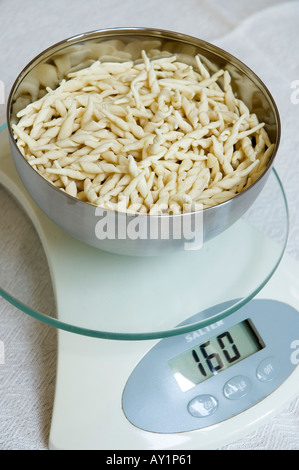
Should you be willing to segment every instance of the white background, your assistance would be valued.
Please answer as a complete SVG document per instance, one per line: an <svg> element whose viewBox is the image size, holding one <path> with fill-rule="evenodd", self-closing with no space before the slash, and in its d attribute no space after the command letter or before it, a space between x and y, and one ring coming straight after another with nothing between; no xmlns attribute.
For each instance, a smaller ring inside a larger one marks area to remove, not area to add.
<svg viewBox="0 0 299 470"><path fill-rule="evenodd" d="M299 139L299 106L291 102L291 82L299 79L299 5L298 1L288 2L281 0L252 0L247 2L238 0L86 0L38 0L0 0L0 79L4 86L6 99L14 80L23 67L37 54L54 43L81 32L110 27L144 26L174 30L196 36L218 44L225 44L228 50L239 57L250 66L264 79L278 103L283 123L283 138L276 166L285 188L290 208L291 228L287 252L299 260L299 218L298 214L299 196ZM56 363L56 330L29 317L0 298L0 338L5 348L5 364L0 364L0 450L47 449L47 445L54 394ZM23 278L46 306L51 293L43 256L38 240L26 218L1 188L0 193L1 214L5 214L6 225L0 230L2 238L10 229L13 236L8 244L0 249L1 270L8 263L13 263L15 272L15 290L24 288ZM228 449L299 449L299 400L295 400L288 408L270 423L241 441L230 445ZM0 95L0 125L5 122L5 105ZM31 264L35 270L28 270Z"/></svg>

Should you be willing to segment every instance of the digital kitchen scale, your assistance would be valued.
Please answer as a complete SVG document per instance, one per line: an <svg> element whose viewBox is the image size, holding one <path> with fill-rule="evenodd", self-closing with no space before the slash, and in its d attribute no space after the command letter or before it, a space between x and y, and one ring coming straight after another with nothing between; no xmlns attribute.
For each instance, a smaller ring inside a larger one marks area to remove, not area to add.
<svg viewBox="0 0 299 470"><path fill-rule="evenodd" d="M2 275L0 294L22 311L58 329L58 357L56 391L49 445L50 449L64 450L131 449L167 450L216 449L243 437L267 421L285 407L299 392L299 264L285 254L288 231L288 212L284 191L274 169L263 192L245 216L222 234L205 244L201 249L157 258L138 258L109 254L88 246L70 237L47 218L32 201L18 178L10 153L6 130L2 129L0 136L0 183L14 195L31 219L39 235L48 260L56 301L56 310L52 315L35 309L30 300L12 293Z"/></svg>

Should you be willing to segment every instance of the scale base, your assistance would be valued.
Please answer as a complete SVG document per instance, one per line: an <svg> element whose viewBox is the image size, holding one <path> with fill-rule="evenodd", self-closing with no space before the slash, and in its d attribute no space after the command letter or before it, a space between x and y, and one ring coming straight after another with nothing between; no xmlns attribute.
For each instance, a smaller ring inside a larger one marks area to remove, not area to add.
<svg viewBox="0 0 299 470"><path fill-rule="evenodd" d="M165 434L154 433L141 430L131 424L126 418L121 407L123 390L130 374L139 361L158 340L140 341L118 341L97 339L59 331L57 385L49 444L50 450L208 450L217 449L237 441L267 422L285 408L299 392L299 371L298 367L278 389L250 409L230 419L206 428L189 432ZM268 283L256 297L285 302L299 311L299 264L287 255L284 256L279 267ZM290 359L294 351L290 346Z"/></svg>
<svg viewBox="0 0 299 470"><path fill-rule="evenodd" d="M139 341L98 339L58 329L58 364L56 390L49 444L49 448L55 450L111 450L115 449L132 450L197 450L216 449L240 439L267 421L285 407L299 392L299 371L298 367L278 389L253 407L232 418L214 425L194 431L168 434L148 432L133 426L124 415L122 408L122 394L129 377L139 361L159 340L147 340ZM66 235L57 229L35 206L20 183L11 160L9 148L5 131L0 138L2 144L0 182L14 193L32 220L43 242L46 253L50 255L53 277L56 282L56 296L59 288L59 305L66 325L74 325L75 315L81 320L86 304L82 295L83 304L78 306L76 300L70 309L70 298L65 295L65 281L70 279L74 269L70 265L68 278L62 268L66 265L57 247L58 234L61 248L63 239L66 246L77 246L75 240L65 239ZM299 312L299 264L285 255L275 273L267 284L256 297L285 302ZM277 250L271 258L271 243L254 245L259 248L258 260L277 259ZM86 253L81 250L76 250L78 264L81 268L86 261ZM237 279L238 286L242 282L247 286L246 269ZM231 283L231 279L221 276L221 286L226 294L225 282ZM124 321L127 327L127 317L119 310L119 322ZM266 279L268 271L265 267L266 273L262 272L261 278ZM183 304L183 314L190 310ZM262 270L263 261L257 267ZM145 327L142 316L142 327L147 331ZM249 263L243 263L238 259L243 267ZM290 355L295 352L290 349ZM98 271L98 264L94 267ZM78 260L79 253L82 259Z"/></svg>

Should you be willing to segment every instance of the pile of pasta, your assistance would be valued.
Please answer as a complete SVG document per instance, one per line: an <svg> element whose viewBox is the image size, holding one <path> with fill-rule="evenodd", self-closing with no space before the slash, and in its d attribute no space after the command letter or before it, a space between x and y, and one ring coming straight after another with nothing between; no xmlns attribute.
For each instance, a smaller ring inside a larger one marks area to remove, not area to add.
<svg viewBox="0 0 299 470"><path fill-rule="evenodd" d="M62 191L81 200L107 209L118 210L120 206L129 213L148 214L178 214L199 206L205 208L210 207L232 198L249 186L263 173L274 149L265 130L264 125L233 92L231 75L227 69L210 72L198 55L194 58L196 66L187 65L173 54L151 59L143 49L138 60L128 60L121 62L96 60L86 68L69 73L55 89L47 88L43 97L29 104L17 114L18 121L12 128L19 149L30 165L43 177Z"/></svg>

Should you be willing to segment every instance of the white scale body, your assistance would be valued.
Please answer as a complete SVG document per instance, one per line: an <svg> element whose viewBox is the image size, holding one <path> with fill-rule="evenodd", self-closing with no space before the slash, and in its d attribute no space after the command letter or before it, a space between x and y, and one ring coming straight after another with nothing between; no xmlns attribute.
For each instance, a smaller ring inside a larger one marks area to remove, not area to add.
<svg viewBox="0 0 299 470"><path fill-rule="evenodd" d="M59 331L59 346L57 386L50 439L50 449L98 449L201 450L216 449L240 439L256 429L281 411L299 392L299 330L299 268L296 262L285 255L277 272L259 294L242 309L211 329L207 327L193 335L195 340L189 342L192 333L176 337L153 341L142 341L130 342L90 338ZM196 346L244 319L252 320L266 344L265 348L186 392L181 391L167 364L168 354L173 357L178 353ZM143 375L140 369L140 381L135 382L138 399L132 392L132 401L125 395L128 417L134 421L134 413L137 424L132 424L125 415L123 407L124 392L132 374L136 373L136 366L142 369L143 360L150 361L155 348L161 348L161 357L156 356L151 364L153 369L164 369L165 375L158 370L149 381L147 363ZM207 407L214 406L211 397L217 400L215 412L205 417L193 417L188 410L188 406L193 399L204 395L207 397ZM231 380L241 376L249 381L248 391L242 396L231 399L225 396L224 387ZM144 427L157 428L154 432L137 427L139 417L143 418L145 410L150 420ZM147 401L148 386L153 393L150 405ZM158 408L147 409L153 404ZM167 431L162 433L163 425ZM258 373L265 378L258 378Z"/></svg>
<svg viewBox="0 0 299 470"><path fill-rule="evenodd" d="M246 436L280 412L299 392L299 264L285 254L270 280L255 297L231 315L195 330L187 327L199 318L197 313L187 315L174 325L180 324L187 329L183 334L162 338L138 340L96 338L86 325L86 335L77 334L76 326L73 332L63 330L64 326L93 306L92 298L87 307L83 296L81 304L71 293L73 288L91 292L90 286L79 283L70 287L78 266L90 274L90 280L97 273L102 280L113 262L116 269L118 265L117 256L98 253L98 265L94 259L94 250L70 238L43 215L27 194L15 173L4 130L1 134L1 160L0 183L14 192L33 222L39 234L49 261L61 326L58 332L58 357L56 390L49 444L49 449L62 450L139 450L187 450L216 449ZM236 326L249 331L253 339L253 350L248 352L248 357L237 359L233 333ZM173 371L181 362L176 359L186 352L194 355L199 384ZM271 256L272 245L264 235L240 221L235 226L240 239L249 235L257 238L266 256ZM125 298L117 318L121 325L130 314L130 301ZM208 342L216 342L220 348L217 356L207 349ZM121 280L129 285L132 280L131 272ZM219 367L218 374L209 373L208 359L211 368ZM161 294L167 315L169 307ZM117 296L117 288L111 290L111 296ZM231 364L225 364L225 358L233 359ZM183 279L180 288L188 288ZM100 306L94 304L95 315ZM68 277L64 271L68 264ZM138 292L133 300L138 302ZM76 250L76 262L72 262ZM99 263L102 269L99 275Z"/></svg>

